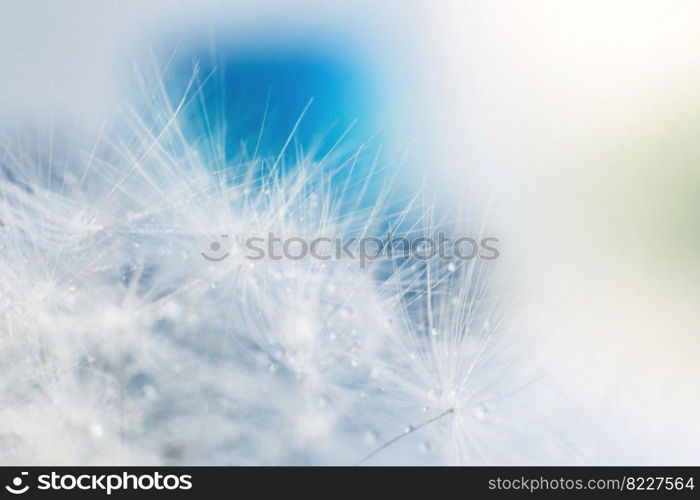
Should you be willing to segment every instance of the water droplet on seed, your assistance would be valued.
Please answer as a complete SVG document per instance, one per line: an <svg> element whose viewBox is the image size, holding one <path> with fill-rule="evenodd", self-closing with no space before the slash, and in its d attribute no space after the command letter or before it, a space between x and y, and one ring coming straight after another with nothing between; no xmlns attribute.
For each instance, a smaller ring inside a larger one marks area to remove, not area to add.
<svg viewBox="0 0 700 500"><path fill-rule="evenodd" d="M371 445L376 443L379 438L379 432L373 430L371 431L367 431L364 433L364 437L365 443Z"/></svg>
<svg viewBox="0 0 700 500"><path fill-rule="evenodd" d="M419 451L423 454L428 454L430 453L432 449L432 445L429 441L425 440L420 443L419 447Z"/></svg>

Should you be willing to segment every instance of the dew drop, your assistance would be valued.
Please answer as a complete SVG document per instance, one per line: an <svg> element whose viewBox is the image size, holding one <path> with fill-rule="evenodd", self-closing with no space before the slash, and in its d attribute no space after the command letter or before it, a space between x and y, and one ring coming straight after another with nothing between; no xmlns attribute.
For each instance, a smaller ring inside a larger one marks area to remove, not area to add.
<svg viewBox="0 0 700 500"><path fill-rule="evenodd" d="M378 432L374 430L370 431L366 431L364 434L364 440L366 444L370 445L375 444L378 440L380 436L379 432Z"/></svg>
<svg viewBox="0 0 700 500"><path fill-rule="evenodd" d="M442 395L443 391L441 387L436 386L429 390L427 395L429 400L435 400L439 399Z"/></svg>
<svg viewBox="0 0 700 500"><path fill-rule="evenodd" d="M103 430L102 426L96 423L91 423L88 428L88 430L90 434L93 438L97 439L101 438L104 434L104 430Z"/></svg>
<svg viewBox="0 0 700 500"><path fill-rule="evenodd" d="M157 397L157 390L151 385L147 385L144 389L144 397L150 401L154 401Z"/></svg>
<svg viewBox="0 0 700 500"><path fill-rule="evenodd" d="M325 396L321 395L318 399L316 404L318 409L323 410L327 408L328 404L328 400Z"/></svg>
<svg viewBox="0 0 700 500"><path fill-rule="evenodd" d="M482 421L486 419L487 413L487 409L482 405L477 405L474 409L474 416L477 420Z"/></svg>
<svg viewBox="0 0 700 500"><path fill-rule="evenodd" d="M429 441L425 440L420 443L419 448L420 453L424 454L428 454L430 453L432 449L432 445Z"/></svg>

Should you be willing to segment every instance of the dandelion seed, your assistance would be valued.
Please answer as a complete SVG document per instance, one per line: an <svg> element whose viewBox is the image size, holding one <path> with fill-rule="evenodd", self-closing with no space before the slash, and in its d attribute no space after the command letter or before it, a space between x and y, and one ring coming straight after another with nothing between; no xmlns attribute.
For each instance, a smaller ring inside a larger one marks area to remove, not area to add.
<svg viewBox="0 0 700 500"><path fill-rule="evenodd" d="M369 176L366 172L338 183L336 174L363 160L378 170L389 169L378 152L368 155L368 147L340 147L322 160L296 145L295 128L289 131L288 148L271 158L249 156L243 146L237 155L226 133L231 124L217 123L198 97L225 90L201 86L202 74L188 79L181 92L169 89L159 68L137 75L145 91L142 103L126 106L124 121L113 124L84 152L65 139L60 156L25 148L22 141L3 139L0 175L0 390L7 398L0 412L0 442L5 429L13 429L15 445L0 449L0 462L42 456L65 464L110 462L166 464L208 463L267 464L355 462L380 438L402 428L410 415L424 415L425 422L405 426L404 432L373 451L362 464L381 451L389 457L395 442L417 431L423 441L408 460L458 463L485 451L471 449L487 410L474 406L474 395L502 388L501 353L492 346L502 323L493 306L485 305L480 271L465 265L435 265L411 260L377 261L363 271L355 262L335 261L327 263L265 259L247 263L240 252L222 262L208 262L200 254L228 249L211 235L230 234L230 242L244 241L249 235L336 236L380 235L395 218L415 227L429 224L434 207L408 204L398 210L389 197L392 186L379 175L378 192L362 188ZM468 329L484 315L488 337ZM60 165L45 163L47 157L66 158ZM370 212L357 206L377 202ZM454 409L474 408L473 416ZM442 412L430 417L429 408Z"/></svg>

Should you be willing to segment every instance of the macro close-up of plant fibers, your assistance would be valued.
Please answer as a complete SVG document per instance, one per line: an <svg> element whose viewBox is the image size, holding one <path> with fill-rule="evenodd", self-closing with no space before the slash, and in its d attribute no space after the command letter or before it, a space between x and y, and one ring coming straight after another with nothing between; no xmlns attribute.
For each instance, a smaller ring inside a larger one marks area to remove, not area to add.
<svg viewBox="0 0 700 500"><path fill-rule="evenodd" d="M700 121L700 5L696 2L319 1L0 0L0 453L0 464L8 466L387 465L697 465L700 458L700 259L700 147L692 135Z"/></svg>

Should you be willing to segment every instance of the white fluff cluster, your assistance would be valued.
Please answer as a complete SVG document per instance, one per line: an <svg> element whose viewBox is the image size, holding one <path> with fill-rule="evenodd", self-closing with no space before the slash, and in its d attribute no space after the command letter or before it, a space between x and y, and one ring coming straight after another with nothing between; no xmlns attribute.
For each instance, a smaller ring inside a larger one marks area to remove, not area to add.
<svg viewBox="0 0 700 500"><path fill-rule="evenodd" d="M43 149L24 145L16 136L3 142L0 169L0 464L247 464L510 463L558 461L564 451L544 426L531 424L548 411L519 398L538 370L517 358L528 355L518 331L507 325L506 303L488 291L490 270L478 261L462 262L398 260L375 262L364 270L354 260L247 261L235 247L249 235L303 236L377 235L390 223L426 235L436 228L430 206L409 202L397 210L387 185L371 193L366 179L379 177L376 171L354 176L346 173L364 157L378 162L366 145L352 151L337 149L320 157L291 142L279 156L268 158L242 152L234 161L227 157L216 129L193 137L182 116L200 113L194 84L179 103L171 103L160 85L150 83L146 111L126 113L127 131L117 126L102 131L93 148L82 152L68 143ZM229 234L231 256L218 264L200 257L222 233ZM446 227L462 230L456 216L447 215ZM377 196L369 206L357 200Z"/></svg>

